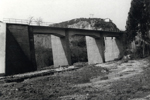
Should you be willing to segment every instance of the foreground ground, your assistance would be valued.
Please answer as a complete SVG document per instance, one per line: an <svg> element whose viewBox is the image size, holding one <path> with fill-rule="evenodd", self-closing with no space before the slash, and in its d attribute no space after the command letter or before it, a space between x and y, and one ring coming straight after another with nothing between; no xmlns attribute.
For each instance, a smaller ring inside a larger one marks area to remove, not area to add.
<svg viewBox="0 0 150 100"><path fill-rule="evenodd" d="M92 65L85 66L79 69L73 71L69 71L58 73L53 74L55 75L51 75L24 80L23 82L14 82L8 83L1 81L0 86L0 100L150 100L150 64L149 66L150 57L148 58L141 59L135 60L131 60L127 62L118 61L110 62L104 64Z"/></svg>

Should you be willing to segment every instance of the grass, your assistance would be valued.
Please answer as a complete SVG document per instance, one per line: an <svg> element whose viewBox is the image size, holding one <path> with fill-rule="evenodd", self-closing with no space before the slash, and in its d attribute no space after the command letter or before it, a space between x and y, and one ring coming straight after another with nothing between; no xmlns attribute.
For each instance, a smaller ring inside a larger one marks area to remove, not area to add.
<svg viewBox="0 0 150 100"><path fill-rule="evenodd" d="M73 84L77 84L90 82L90 79L94 77L96 77L100 75L104 75L101 72L102 68L98 67L91 66L87 66L82 68L77 71L66 72L62 73L58 73L52 76L42 77L37 78L30 80L25 80L24 82L18 83L13 83L8 85L6 84L2 86L1 84L0 87L0 91L2 94L2 96L0 96L0 99L3 100L7 99L7 97L11 98L11 100L15 100L19 98L21 100L58 100L58 97L63 96L67 95L66 94L70 95L76 93L81 93L83 92L82 88L73 87L72 88ZM85 88L84 90L86 90Z"/></svg>
<svg viewBox="0 0 150 100"><path fill-rule="evenodd" d="M139 98L144 97L150 94L150 67L144 68L144 69L143 73L137 75L132 77L118 80L114 82L108 83L108 87L99 87L87 86L83 86L79 87L74 85L76 85L90 83L90 80L97 77L106 75L109 73L102 73L103 68L94 66L95 65L89 65L81 68L75 71L68 71L61 73L57 73L51 76L47 76L30 79L28 79L22 82L18 83L10 83L0 84L0 100L9 100L11 97L11 100L60 100L60 96L62 100L66 100L64 96L75 96L76 94L76 99L71 99L74 100L127 100L130 98ZM82 99L86 97L86 99Z"/></svg>

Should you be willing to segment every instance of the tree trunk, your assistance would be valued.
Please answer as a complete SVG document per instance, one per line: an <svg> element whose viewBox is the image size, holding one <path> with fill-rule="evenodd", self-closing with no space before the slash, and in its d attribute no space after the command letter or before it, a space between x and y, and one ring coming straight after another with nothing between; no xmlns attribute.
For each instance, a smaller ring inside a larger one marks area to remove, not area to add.
<svg viewBox="0 0 150 100"><path fill-rule="evenodd" d="M141 56L145 57L145 43L143 41L143 55Z"/></svg>

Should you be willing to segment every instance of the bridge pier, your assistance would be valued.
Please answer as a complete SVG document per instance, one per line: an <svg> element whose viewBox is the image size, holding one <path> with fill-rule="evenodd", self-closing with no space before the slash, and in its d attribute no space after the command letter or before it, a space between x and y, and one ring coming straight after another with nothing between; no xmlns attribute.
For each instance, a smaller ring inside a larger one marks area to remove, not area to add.
<svg viewBox="0 0 150 100"><path fill-rule="evenodd" d="M118 49L118 58L122 58L124 54L124 49L123 40L123 36L119 36L121 37L115 37L115 41Z"/></svg>
<svg viewBox="0 0 150 100"><path fill-rule="evenodd" d="M64 65L71 65L71 60L69 47L68 36L63 37L59 37L54 35L51 35L52 50L53 56L54 67L56 67Z"/></svg>
<svg viewBox="0 0 150 100"><path fill-rule="evenodd" d="M115 37L105 37L105 59L106 61L110 61L121 58L123 54L123 46L122 39L118 37L119 38Z"/></svg>
<svg viewBox="0 0 150 100"><path fill-rule="evenodd" d="M87 48L88 62L90 64L102 63L105 62L104 54L103 49L104 51L103 47L104 49L103 44L103 39L101 38L94 38L90 36L86 36L86 42Z"/></svg>
<svg viewBox="0 0 150 100"><path fill-rule="evenodd" d="M0 49L0 76L3 75L1 76L5 75L5 65L6 51L6 24L4 23L0 23L0 46L1 44Z"/></svg>

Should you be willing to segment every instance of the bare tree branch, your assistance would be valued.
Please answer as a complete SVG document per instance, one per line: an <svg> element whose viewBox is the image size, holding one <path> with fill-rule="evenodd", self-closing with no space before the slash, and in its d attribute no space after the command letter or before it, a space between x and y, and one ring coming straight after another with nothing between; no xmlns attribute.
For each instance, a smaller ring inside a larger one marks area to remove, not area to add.
<svg viewBox="0 0 150 100"><path fill-rule="evenodd" d="M34 17L32 16L27 19L29 19L28 22L29 26L34 20Z"/></svg>
<svg viewBox="0 0 150 100"><path fill-rule="evenodd" d="M35 20L36 24L40 26L43 22L42 18L40 17Z"/></svg>

